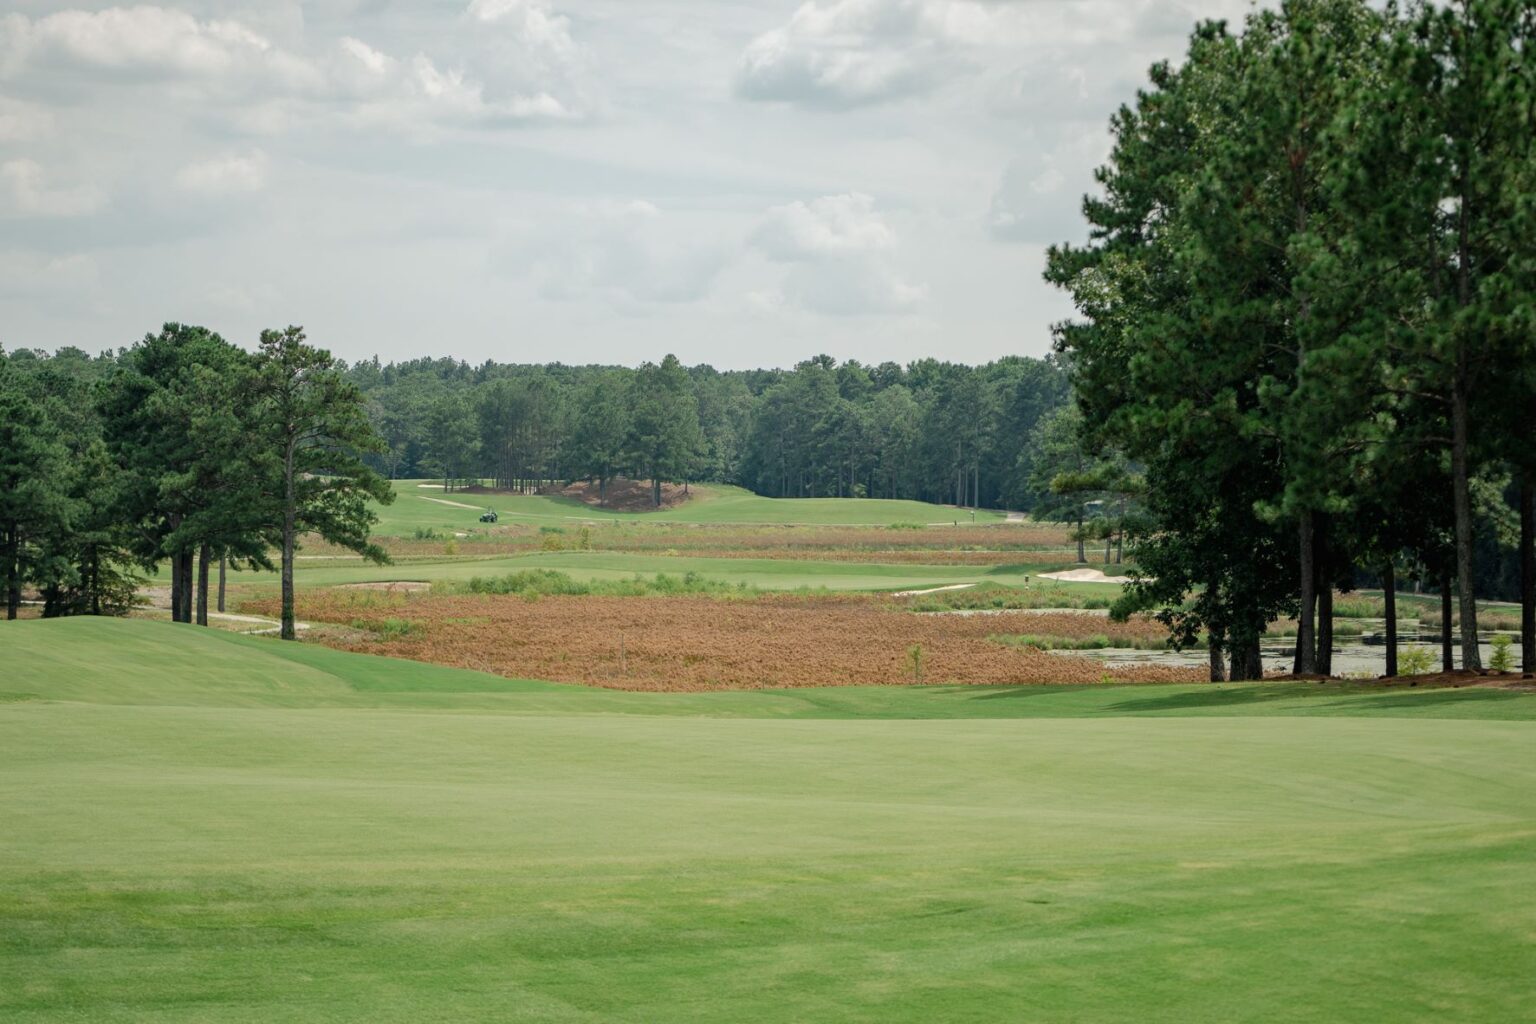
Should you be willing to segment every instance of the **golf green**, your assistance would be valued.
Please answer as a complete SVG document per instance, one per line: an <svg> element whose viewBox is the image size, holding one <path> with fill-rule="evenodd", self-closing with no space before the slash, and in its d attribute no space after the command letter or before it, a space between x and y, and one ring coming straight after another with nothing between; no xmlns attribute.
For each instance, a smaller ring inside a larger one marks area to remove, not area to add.
<svg viewBox="0 0 1536 1024"><path fill-rule="evenodd" d="M1536 959L1536 695L1479 689L1418 692L1303 686L840 690L706 694L621 694L526 682L149 622L85 620L0 624L0 1020L13 1021L531 1021L547 1022L1034 1021L1514 1021L1531 1020Z"/></svg>

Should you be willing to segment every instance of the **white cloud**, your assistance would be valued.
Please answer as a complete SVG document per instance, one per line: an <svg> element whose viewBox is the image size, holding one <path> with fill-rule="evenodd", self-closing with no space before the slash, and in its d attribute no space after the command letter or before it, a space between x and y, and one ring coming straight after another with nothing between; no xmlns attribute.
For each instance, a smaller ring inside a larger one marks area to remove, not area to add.
<svg viewBox="0 0 1536 1024"><path fill-rule="evenodd" d="M1001 241L1047 244L1080 238L1087 230L1081 213L1082 195L1093 188L1092 170L1107 158L1110 143L1106 132L1082 132L1059 144L1053 149L1010 160L993 195L987 217L987 225L992 237Z"/></svg>
<svg viewBox="0 0 1536 1024"><path fill-rule="evenodd" d="M385 75L396 62L383 53L352 37L344 37L339 41L339 46L343 53L356 61L366 73L376 77Z"/></svg>
<svg viewBox="0 0 1536 1024"><path fill-rule="evenodd" d="M43 255L10 249L0 249L0 296L11 296L23 299L29 303L51 304L60 303L71 312L77 312L82 303L98 286L100 279L99 267L93 257L79 253L57 256Z"/></svg>
<svg viewBox="0 0 1536 1024"><path fill-rule="evenodd" d="M0 181L6 186L11 212L17 215L56 218L80 217L96 212L105 202L105 193L93 186L55 187L48 182L43 167L31 159L16 159L0 164Z"/></svg>
<svg viewBox="0 0 1536 1024"><path fill-rule="evenodd" d="M799 6L786 24L756 37L742 54L737 69L737 91L746 98L785 101L799 104L848 107L884 101L932 88L964 63L963 50L986 43L994 36L994 10L972 0L811 0Z"/></svg>
<svg viewBox="0 0 1536 1024"><path fill-rule="evenodd" d="M848 193L795 202L771 208L751 237L752 244L771 258L782 261L792 261L890 249L897 244L896 232L874 211L874 198L860 193Z"/></svg>
<svg viewBox="0 0 1536 1024"><path fill-rule="evenodd" d="M294 89L313 84L314 71L306 62L275 47L267 38L234 20L200 20L183 11L154 6L110 7L99 11L67 10L34 19L19 14L0 19L0 67L13 75L43 66L52 71L71 66L147 78L258 76Z"/></svg>
<svg viewBox="0 0 1536 1024"><path fill-rule="evenodd" d="M51 133L54 122L53 114L45 108L0 96L0 144L32 141Z"/></svg>
<svg viewBox="0 0 1536 1024"><path fill-rule="evenodd" d="M498 23L519 13L510 23L511 52L497 36L492 52L481 53L483 74L457 63L448 66L423 51L403 60L352 35L342 36L316 57L284 49L243 23L231 20L200 20L183 11L152 6L116 7L94 12L70 10L34 19L18 14L0 18L0 77L59 77L76 88L86 81L78 74L89 71L136 80L193 79L199 81L201 102L251 96L268 105L260 123L287 125L291 118L272 109L279 99L304 109L306 121L337 117L360 124L415 128L441 123L457 126L492 126L578 116L577 104L556 94L576 91L569 81L578 53L566 20L537 3L503 4L503 11L487 11L483 18ZM488 29L478 25L455 48L469 54ZM252 106L246 103L235 115L236 123L250 123Z"/></svg>
<svg viewBox="0 0 1536 1024"><path fill-rule="evenodd" d="M260 191L265 186L269 161L265 153L257 150L245 155L225 155L183 166L175 175L175 184L184 190L207 195L220 195Z"/></svg>
<svg viewBox="0 0 1536 1024"><path fill-rule="evenodd" d="M794 267L786 277L780 291L789 303L813 312L836 316L848 316L903 313L911 311L926 297L927 288L907 283L889 267L878 261L848 261L828 264L807 264Z"/></svg>
<svg viewBox="0 0 1536 1024"><path fill-rule="evenodd" d="M898 233L875 209L875 199L862 193L846 193L786 204L769 209L749 238L750 245L773 261L792 264L776 293L750 293L749 302L759 308L795 306L815 312L839 315L903 312L924 298L925 288L905 282L889 263L899 243Z"/></svg>
<svg viewBox="0 0 1536 1024"><path fill-rule="evenodd" d="M524 240L524 244L509 254L514 271L521 274L531 267L540 296L550 300L582 302L597 296L620 310L632 310L653 304L686 304L704 299L730 256L724 244L701 237L686 217L665 211L647 200L584 204L561 217L558 229Z"/></svg>
<svg viewBox="0 0 1536 1024"><path fill-rule="evenodd" d="M571 36L569 19L553 12L547 4L533 0L472 0L467 12L480 23L508 26L518 39L527 44L561 56L570 57L576 53L577 47Z"/></svg>

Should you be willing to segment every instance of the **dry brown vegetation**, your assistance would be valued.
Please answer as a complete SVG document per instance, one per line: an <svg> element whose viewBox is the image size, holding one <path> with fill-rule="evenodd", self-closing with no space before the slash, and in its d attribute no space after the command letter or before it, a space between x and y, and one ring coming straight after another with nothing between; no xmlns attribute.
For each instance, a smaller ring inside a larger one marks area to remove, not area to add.
<svg viewBox="0 0 1536 1024"><path fill-rule="evenodd" d="M705 598L550 597L537 600L490 595L386 594L331 590L300 594L299 618L357 628L336 630L325 641L342 648L493 672L503 675L639 690L693 690L913 683L919 681L910 650L922 646L921 683L1006 684L1199 681L1200 670L1152 666L1106 668L1095 660L997 644L987 638L998 633L1077 635L1103 629L1100 618L1049 613L1011 612L985 616L913 615L871 596L769 596L747 601L722 601ZM272 614L275 601L249 602L248 610Z"/></svg>

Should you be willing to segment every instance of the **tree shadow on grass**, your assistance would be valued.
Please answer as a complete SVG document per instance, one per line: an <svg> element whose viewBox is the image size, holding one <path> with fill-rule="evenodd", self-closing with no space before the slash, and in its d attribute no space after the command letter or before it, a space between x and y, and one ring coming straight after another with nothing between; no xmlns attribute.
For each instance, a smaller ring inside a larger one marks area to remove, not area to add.
<svg viewBox="0 0 1536 1024"><path fill-rule="evenodd" d="M954 688L953 696L962 696L968 700L992 700L1055 695L1099 688L1099 684L1066 685L1020 684L1009 686L983 688L982 692L975 692L979 688L973 685Z"/></svg>
<svg viewBox="0 0 1536 1024"><path fill-rule="evenodd" d="M1136 698L1106 705L1104 711L1120 713L1188 710L1206 708L1227 708L1253 706L1306 696L1309 692L1305 687L1293 686L1278 687L1258 684L1250 686L1212 686L1153 697Z"/></svg>
<svg viewBox="0 0 1536 1024"><path fill-rule="evenodd" d="M1482 687L1465 687L1461 688L1444 688L1411 692L1395 692L1348 701L1337 701L1323 706L1331 708L1357 708L1367 711L1430 708L1436 708L1452 705L1503 701L1520 698L1521 694L1517 691Z"/></svg>

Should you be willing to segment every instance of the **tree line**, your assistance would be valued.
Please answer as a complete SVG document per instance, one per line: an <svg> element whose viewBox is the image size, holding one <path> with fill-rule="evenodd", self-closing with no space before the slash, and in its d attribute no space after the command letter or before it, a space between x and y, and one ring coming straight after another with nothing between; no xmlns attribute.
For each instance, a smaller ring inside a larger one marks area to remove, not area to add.
<svg viewBox="0 0 1536 1024"><path fill-rule="evenodd" d="M659 502L661 482L699 480L737 484L771 497L863 497L906 498L975 507L1031 509L1049 496L1052 473L1042 466L1041 425L1066 407L1070 388L1059 360L1010 357L978 367L927 359L904 366L888 362L871 367L822 355L787 370L718 371L708 365L685 367L673 356L637 368L486 363L476 367L448 358L382 364L376 359L354 364L346 374L362 393L386 448L368 459L386 477L441 477L450 488L457 479L489 479L502 488L531 491L549 483L590 478L601 488L616 475L653 481L653 499Z"/></svg>
<svg viewBox="0 0 1536 1024"><path fill-rule="evenodd" d="M1278 9L1251 14L1238 32L1217 21L1196 28L1182 62L1155 65L1148 85L1112 119L1113 154L1097 174L1101 192L1083 201L1091 242L1051 249L1046 278L1070 292L1080 315L1057 330L1057 349L1069 363L1089 447L1126 456L1140 468L1146 519L1132 531L1139 578L1116 611L1156 610L1182 638L1209 633L1215 679L1230 656L1233 679L1259 676L1258 641L1267 623L1283 615L1298 619L1296 673L1329 673L1333 590L1369 577L1387 594L1388 673L1396 673L1395 587L1405 577L1439 589L1448 625L1456 596L1462 666L1480 668L1475 593L1486 573L1490 534L1518 550L1524 666L1536 666L1533 544L1536 461L1530 426L1536 405L1536 9L1531 0L1471 0L1379 8L1359 0L1289 0Z"/></svg>
<svg viewBox="0 0 1536 1024"><path fill-rule="evenodd" d="M301 328L265 331L251 354L203 328L169 324L130 348L94 359L70 348L47 358L34 352L0 353L0 579L9 620L17 617L24 585L38 590L45 616L115 613L130 607L143 577L169 563L172 620L208 625L211 571L232 565L281 571L283 638L294 638L293 565L300 535L311 533L381 562L386 556L369 538L373 503L393 500L391 486L361 459L381 447L359 391L328 352L309 345Z"/></svg>

